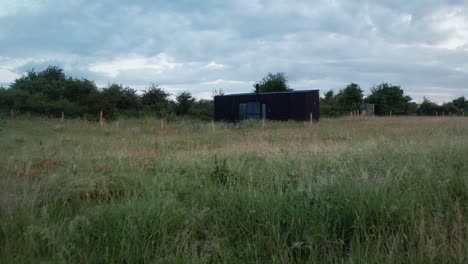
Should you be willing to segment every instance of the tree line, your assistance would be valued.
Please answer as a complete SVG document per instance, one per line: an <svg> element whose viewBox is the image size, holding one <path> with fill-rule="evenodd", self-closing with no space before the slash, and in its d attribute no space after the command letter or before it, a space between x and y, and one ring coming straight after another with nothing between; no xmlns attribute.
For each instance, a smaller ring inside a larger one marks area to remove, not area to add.
<svg viewBox="0 0 468 264"><path fill-rule="evenodd" d="M447 114L460 115L468 111L468 101L462 96L450 102L439 105L424 97L422 104L417 104L416 102L412 102L412 98L404 93L403 89L399 86L383 83L373 87L369 96L365 97L363 91L359 85L354 83L351 83L336 94L331 90L325 93L325 96L321 100L321 114L324 116L341 116L353 111L359 110L363 104L375 104L375 115L440 115Z"/></svg>
<svg viewBox="0 0 468 264"><path fill-rule="evenodd" d="M38 72L31 70L24 76L14 81L9 88L0 87L0 112L6 113L10 111L52 117L59 117L63 111L69 117L78 117L97 120L99 111L104 111L106 118L113 119L121 116L134 117L140 117L150 115L167 118L187 117L205 120L213 120L214 101L204 99L198 100L186 91L176 94L175 100L171 99L171 94L153 83L140 94L134 89L117 84L111 84L104 88L98 88L94 82L86 79L80 79L67 76L62 69L56 66L50 66L45 70ZM336 93L331 90L325 93L324 97L320 98L321 115L325 117L338 117L360 109L365 104L375 104L375 115L428 115L447 114L460 115L468 110L468 102L464 97L460 97L450 102L439 105L425 98L421 104L412 102L412 98L404 94L403 89L399 86L383 83L373 87L370 94L366 97L359 84L351 83ZM287 76L283 73L268 73L258 84L255 89L260 92L291 91ZM222 95L222 92L214 92Z"/></svg>
<svg viewBox="0 0 468 264"><path fill-rule="evenodd" d="M168 118L173 118L179 116L196 118L210 121L213 117L213 100L197 100L187 91L181 92L175 96L175 100L170 99L171 94L154 84L150 85L142 94L138 94L136 90L119 84L111 84L100 90L92 80L74 78L66 75L62 69L56 66L50 66L45 70L38 72L31 70L24 76L14 81L9 88L0 87L0 111L5 113L11 111L18 113L55 117L60 116L63 111L67 117L77 117L91 119L97 119L98 113L103 110L106 118L113 119L120 116L137 117L152 115Z"/></svg>
<svg viewBox="0 0 468 264"><path fill-rule="evenodd" d="M339 117L361 109L364 104L375 104L374 114L377 115L439 115L447 114L460 115L468 111L468 101L462 96L450 102L439 105L425 98L421 104L412 101L412 98L404 93L403 89L399 86L386 83L380 84L371 88L371 93L366 98L363 91L359 85L354 83L350 83L345 88L341 89L335 94L333 90L326 92L320 100L320 111L322 116L327 117ZM290 91L292 90L288 83L288 79L285 73L280 72L275 74L269 73L258 83L259 92Z"/></svg>

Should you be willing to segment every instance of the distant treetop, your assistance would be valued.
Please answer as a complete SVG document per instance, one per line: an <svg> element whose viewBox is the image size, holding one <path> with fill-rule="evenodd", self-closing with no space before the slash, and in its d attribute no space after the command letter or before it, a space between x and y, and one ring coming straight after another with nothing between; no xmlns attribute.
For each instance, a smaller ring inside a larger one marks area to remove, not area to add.
<svg viewBox="0 0 468 264"><path fill-rule="evenodd" d="M269 73L258 83L259 87L259 92L276 92L290 91L294 90L292 89L288 86L288 79L285 73L279 72L275 74Z"/></svg>

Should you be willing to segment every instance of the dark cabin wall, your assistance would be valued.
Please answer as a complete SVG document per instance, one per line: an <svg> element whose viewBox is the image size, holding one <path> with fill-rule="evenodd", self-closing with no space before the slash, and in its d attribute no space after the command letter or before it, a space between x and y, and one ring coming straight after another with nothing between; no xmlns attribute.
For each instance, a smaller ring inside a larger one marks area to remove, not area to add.
<svg viewBox="0 0 468 264"><path fill-rule="evenodd" d="M239 104L251 102L260 102L260 104L266 104L267 108L266 115L266 119L271 120L280 120L285 121L289 120L306 121L310 119L310 114L312 111L314 120L318 121L320 117L319 98L319 90L312 90L310 91L276 92L275 93L245 94L218 96L214 97L215 105L215 121L239 122Z"/></svg>

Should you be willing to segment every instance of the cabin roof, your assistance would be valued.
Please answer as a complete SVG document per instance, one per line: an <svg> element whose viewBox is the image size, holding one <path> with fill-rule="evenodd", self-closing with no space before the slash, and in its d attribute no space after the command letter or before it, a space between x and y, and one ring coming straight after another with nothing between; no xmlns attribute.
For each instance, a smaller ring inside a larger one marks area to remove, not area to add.
<svg viewBox="0 0 468 264"><path fill-rule="evenodd" d="M317 89L313 90L296 90L292 91L276 92L270 92L254 93L242 93L234 94L220 95L223 96L237 96L254 95L271 94L290 94L305 93L317 91L320 91Z"/></svg>

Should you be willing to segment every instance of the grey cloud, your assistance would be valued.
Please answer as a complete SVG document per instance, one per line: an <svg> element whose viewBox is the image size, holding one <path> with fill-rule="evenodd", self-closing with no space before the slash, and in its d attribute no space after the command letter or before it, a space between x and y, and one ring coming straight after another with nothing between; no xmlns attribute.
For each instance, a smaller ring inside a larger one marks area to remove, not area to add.
<svg viewBox="0 0 468 264"><path fill-rule="evenodd" d="M350 82L357 82L368 91L371 86L386 81L400 85L420 99L426 88L438 101L436 94L466 95L468 47L468 31L467 4L463 1L364 1L288 1L284 0L192 1L87 1L83 0L63 1L44 0L30 6L20 8L6 15L0 14L0 66L0 74L10 73L19 74L33 67L39 70L50 64L63 66L71 75L93 79L101 85L114 81L140 88L153 81L174 90L187 88L197 94L208 94L216 86L230 92L250 91L252 82L257 81L268 72L285 71L296 88L338 89ZM153 58L162 54L181 67L160 69L155 65L162 62L156 60L147 65L128 67L113 65L115 74L92 70L92 65L106 65L126 62L126 58ZM454 22L461 19L466 23L452 26L450 18ZM224 67L205 67L213 62ZM452 12L457 17L447 18ZM11 61L25 61L19 64ZM433 91L436 86L440 93Z"/></svg>

